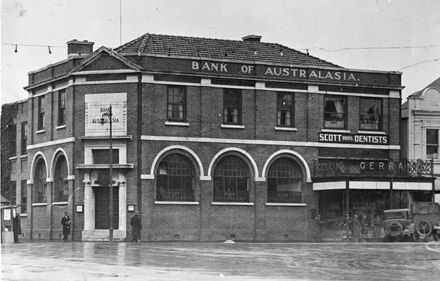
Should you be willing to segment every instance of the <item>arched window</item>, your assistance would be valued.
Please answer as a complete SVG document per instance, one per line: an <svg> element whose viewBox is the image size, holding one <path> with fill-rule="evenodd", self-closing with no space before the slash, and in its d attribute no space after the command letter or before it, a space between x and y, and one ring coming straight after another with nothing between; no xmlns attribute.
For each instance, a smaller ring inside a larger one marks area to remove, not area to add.
<svg viewBox="0 0 440 281"><path fill-rule="evenodd" d="M215 169L214 174L214 201L219 202L249 202L249 180L250 174L248 166L244 160L237 156L227 156L220 160Z"/></svg>
<svg viewBox="0 0 440 281"><path fill-rule="evenodd" d="M298 164L294 159L284 157L276 160L270 167L268 174L267 186L268 186L267 190L268 194L267 199L268 202L280 202L297 203L302 201L302 192L301 188L302 180L302 174L301 169Z"/></svg>
<svg viewBox="0 0 440 281"><path fill-rule="evenodd" d="M156 197L158 201L194 201L194 188L195 170L193 164L186 156L176 153L166 156L160 163L157 170L157 193Z"/></svg>
<svg viewBox="0 0 440 281"><path fill-rule="evenodd" d="M56 162L54 177L53 198L54 202L63 202L68 201L68 188L67 179L68 173L67 166L67 162L64 156L59 156Z"/></svg>
<svg viewBox="0 0 440 281"><path fill-rule="evenodd" d="M39 159L36 165L34 178L33 197L33 203L45 203L46 201L46 178L47 176L46 171L46 167L45 163L43 159Z"/></svg>

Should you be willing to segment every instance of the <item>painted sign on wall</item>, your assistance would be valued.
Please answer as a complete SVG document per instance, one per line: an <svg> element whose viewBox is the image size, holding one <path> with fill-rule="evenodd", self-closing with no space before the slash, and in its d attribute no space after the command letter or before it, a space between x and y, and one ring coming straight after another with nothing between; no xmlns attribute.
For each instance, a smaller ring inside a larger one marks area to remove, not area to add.
<svg viewBox="0 0 440 281"><path fill-rule="evenodd" d="M335 143L339 143L362 144L385 145L389 145L389 139L388 135L361 134L336 133L324 132L320 132L318 135L318 142Z"/></svg>
<svg viewBox="0 0 440 281"><path fill-rule="evenodd" d="M87 94L85 97L85 136L108 136L110 132L108 115L110 104L112 108L112 135L117 136L127 135L127 93L104 93L102 94Z"/></svg>

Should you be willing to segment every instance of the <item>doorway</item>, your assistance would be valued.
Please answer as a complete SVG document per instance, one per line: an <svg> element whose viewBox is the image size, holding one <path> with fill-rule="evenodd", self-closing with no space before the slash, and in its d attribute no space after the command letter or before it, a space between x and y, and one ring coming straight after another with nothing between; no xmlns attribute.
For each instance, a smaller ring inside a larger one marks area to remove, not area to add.
<svg viewBox="0 0 440 281"><path fill-rule="evenodd" d="M94 187L95 199L95 229L109 229L109 218L110 220L109 211L109 187ZM119 229L119 187L113 187L113 229Z"/></svg>

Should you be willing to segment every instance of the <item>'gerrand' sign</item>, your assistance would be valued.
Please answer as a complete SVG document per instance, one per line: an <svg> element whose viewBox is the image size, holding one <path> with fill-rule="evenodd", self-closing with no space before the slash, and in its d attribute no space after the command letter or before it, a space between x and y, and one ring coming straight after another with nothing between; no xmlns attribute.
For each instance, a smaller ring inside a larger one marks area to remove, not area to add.
<svg viewBox="0 0 440 281"><path fill-rule="evenodd" d="M108 115L110 104L112 108L112 135L116 136L127 135L127 93L109 93L107 94L89 94L85 96L85 136L109 136L109 120Z"/></svg>

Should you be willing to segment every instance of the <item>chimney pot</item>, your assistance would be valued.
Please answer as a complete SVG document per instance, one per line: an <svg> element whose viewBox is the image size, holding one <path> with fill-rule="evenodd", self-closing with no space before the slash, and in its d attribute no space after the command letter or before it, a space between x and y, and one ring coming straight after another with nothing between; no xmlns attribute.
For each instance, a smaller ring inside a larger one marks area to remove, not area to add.
<svg viewBox="0 0 440 281"><path fill-rule="evenodd" d="M263 36L255 35L249 35L242 37L242 40L246 42L260 42L262 37Z"/></svg>

